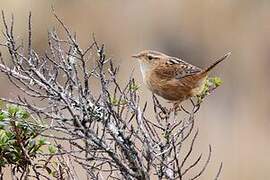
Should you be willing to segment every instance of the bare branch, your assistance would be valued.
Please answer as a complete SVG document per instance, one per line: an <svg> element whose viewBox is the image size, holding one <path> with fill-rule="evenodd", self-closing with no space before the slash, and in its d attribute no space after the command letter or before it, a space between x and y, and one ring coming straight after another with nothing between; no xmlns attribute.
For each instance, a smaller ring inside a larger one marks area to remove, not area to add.
<svg viewBox="0 0 270 180"><path fill-rule="evenodd" d="M94 36L85 49L81 47L75 36L53 10L53 15L64 31L66 36L60 37L54 29L48 33L48 48L43 54L39 54L33 49L32 40L32 13L30 12L28 18L28 42L27 47L19 46L14 38L14 20L13 15L9 26L4 13L2 10L2 19L4 26L3 33L6 41L0 44L1 51L6 50L9 57L3 57L0 52L0 72L18 89L25 94L14 99L0 98L2 100L10 104L14 104L26 108L34 119L38 119L45 128L38 135L51 140L58 147L56 153L52 155L44 152L38 154L44 164L40 166L40 161L33 161L33 169L19 173L21 177L48 178L41 168L50 172L53 164L52 159L57 160L58 166L52 169L56 172L55 178L62 179L78 179L74 167L81 167L89 179L130 179L147 180L151 178L166 179L197 179L202 175L209 163L212 151L210 146L207 160L198 173L193 177L188 177L189 172L200 166L202 159L202 154L192 163L188 165L188 161L193 155L195 141L198 135L198 129L194 132L196 125L195 114L200 108L201 103L191 100L191 108L186 108L182 105L182 111L176 114L160 103L159 98L153 95L153 107L148 103L141 100L138 92L139 86L133 77L129 78L127 83L122 87L118 82L118 76L119 67L115 67L112 59L107 57L104 44L99 44ZM98 86L93 87L90 81L95 80L99 82ZM221 165L215 179L219 177L222 169ZM184 146L189 148L187 154L183 153ZM152 117L147 112L153 108ZM61 144L68 144L68 148L64 148ZM26 158L28 152L24 152ZM0 168L0 179L2 173ZM7 62L8 58L12 62ZM139 106L143 103L143 107Z"/></svg>

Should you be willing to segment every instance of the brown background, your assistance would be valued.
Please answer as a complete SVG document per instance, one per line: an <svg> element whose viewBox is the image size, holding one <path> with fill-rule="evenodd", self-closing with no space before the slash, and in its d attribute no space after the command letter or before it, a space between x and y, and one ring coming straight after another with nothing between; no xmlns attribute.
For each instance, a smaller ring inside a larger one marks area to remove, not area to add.
<svg viewBox="0 0 270 180"><path fill-rule="evenodd" d="M205 101L197 117L200 127L199 142L195 147L200 151L206 153L208 144L213 144L213 158L208 170L203 179L212 179L220 161L224 161L224 167L221 179L238 180L270 179L270 153L269 130L270 126L269 113L270 98L269 91L270 37L270 1L266 0L151 0L113 0L109 1L101 0L42 0L0 0L0 7L9 15L14 12L16 27L16 33L19 39L24 38L27 33L26 29L28 12L32 10L34 37L34 46L40 53L46 49L47 31L57 24L51 13L51 4L55 7L57 13L72 30L76 31L82 46L86 46L91 39L91 33L95 33L98 40L106 44L108 54L113 57L114 61L122 67L119 78L125 79L134 68L139 82L142 82L137 62L130 58L130 55L144 49L155 49L183 59L198 66L203 67L228 51L232 51L232 56L214 70L213 74L222 77L224 84ZM19 92L7 85L6 78L0 75L0 96L10 97ZM140 91L142 96L150 100L151 93L142 85Z"/></svg>

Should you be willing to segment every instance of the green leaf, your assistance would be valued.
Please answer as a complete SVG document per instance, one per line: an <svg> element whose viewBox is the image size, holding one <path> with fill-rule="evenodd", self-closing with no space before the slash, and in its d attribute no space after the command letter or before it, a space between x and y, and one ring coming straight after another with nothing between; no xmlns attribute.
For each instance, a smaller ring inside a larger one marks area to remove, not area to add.
<svg viewBox="0 0 270 180"><path fill-rule="evenodd" d="M198 98L199 103L201 103L205 97L211 93L211 92L222 84L222 82L221 78L217 77L211 77L207 78L204 85L203 90L200 95L197 96Z"/></svg>
<svg viewBox="0 0 270 180"><path fill-rule="evenodd" d="M0 144L6 143L7 142L9 138L5 130L0 129Z"/></svg>
<svg viewBox="0 0 270 180"><path fill-rule="evenodd" d="M120 100L114 97L110 97L110 103L115 106L118 106L127 104L127 101L124 99Z"/></svg>
<svg viewBox="0 0 270 180"><path fill-rule="evenodd" d="M14 165L18 167L25 167L25 163L22 147L26 150L31 158L37 158L37 152L40 152L42 147L45 145L51 144L44 138L40 138L39 133L44 128L35 124L31 123L27 120L31 115L23 108L19 106L11 105L7 105L5 109L0 109L0 163L0 167L7 165ZM20 143L24 146L19 145L17 138L19 136L22 142ZM16 131L14 130L16 127ZM51 151L53 152L53 148Z"/></svg>
<svg viewBox="0 0 270 180"><path fill-rule="evenodd" d="M13 105L9 105L8 108L8 110L9 116L14 117L19 110L20 110L18 106Z"/></svg>
<svg viewBox="0 0 270 180"><path fill-rule="evenodd" d="M53 145L50 145L48 148L50 154L55 154L57 152L57 148Z"/></svg>
<svg viewBox="0 0 270 180"><path fill-rule="evenodd" d="M23 119L28 119L30 115L28 112L22 109L17 113L17 117Z"/></svg>
<svg viewBox="0 0 270 180"><path fill-rule="evenodd" d="M49 142L45 139L44 138L40 138L38 141L38 145L41 146L46 145L51 143Z"/></svg>
<svg viewBox="0 0 270 180"><path fill-rule="evenodd" d="M140 85L135 83L131 83L129 87L129 90L134 92L138 90L140 87Z"/></svg>
<svg viewBox="0 0 270 180"><path fill-rule="evenodd" d="M110 103L113 105L117 105L118 104L118 100L114 97L110 97Z"/></svg>
<svg viewBox="0 0 270 180"><path fill-rule="evenodd" d="M217 77L215 77L214 76L213 81L216 86L220 86L222 83L222 82L221 78Z"/></svg>
<svg viewBox="0 0 270 180"><path fill-rule="evenodd" d="M0 121L3 121L5 118L5 116L3 112L0 112Z"/></svg>
<svg viewBox="0 0 270 180"><path fill-rule="evenodd" d="M0 161L0 167L4 167L7 162L6 161L4 158L1 158Z"/></svg>

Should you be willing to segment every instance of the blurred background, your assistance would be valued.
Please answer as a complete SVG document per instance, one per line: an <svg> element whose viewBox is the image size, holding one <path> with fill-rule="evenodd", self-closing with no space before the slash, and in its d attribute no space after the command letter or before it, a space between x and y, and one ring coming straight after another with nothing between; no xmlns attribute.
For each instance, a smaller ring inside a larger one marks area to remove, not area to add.
<svg viewBox="0 0 270 180"><path fill-rule="evenodd" d="M0 0L0 8L4 10L7 16L14 14L15 20L15 31L19 40L26 37L27 33L26 29L27 25L28 12L32 10L33 24L33 43L38 52L44 52L47 46L47 31L57 24L51 13L51 6L53 5L57 13L71 30L75 31L83 48L91 41L92 32L96 34L96 39L106 45L107 54L113 58L115 64L120 65L120 73L119 78L125 82L133 69L138 81L142 83L138 63L129 56L143 49L154 49L173 56L179 57L199 67L204 67L227 52L232 50L232 56L214 70L213 75L220 76L224 81L223 85L207 98L197 116L198 124L200 128L199 140L195 147L199 151L207 154L207 148L210 143L213 149L212 159L209 167L202 179L213 179L221 160L225 165L220 179L239 180L270 179L270 143L269 139L270 133L269 106L270 108L269 80L270 52L270 0L264 0L169 0L165 1L149 0L126 1L122 0L107 1L103 0L48 0L44 1L28 0ZM0 75L0 96L11 97L18 93L14 88L8 85L6 78ZM151 93L142 85L139 93L147 100L151 100Z"/></svg>

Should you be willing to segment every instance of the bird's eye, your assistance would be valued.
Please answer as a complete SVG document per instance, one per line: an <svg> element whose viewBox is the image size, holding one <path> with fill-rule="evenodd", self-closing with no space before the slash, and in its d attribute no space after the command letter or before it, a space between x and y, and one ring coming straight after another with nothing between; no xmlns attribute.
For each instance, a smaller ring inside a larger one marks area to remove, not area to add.
<svg viewBox="0 0 270 180"><path fill-rule="evenodd" d="M151 60L154 58L152 56L148 56L148 59Z"/></svg>

